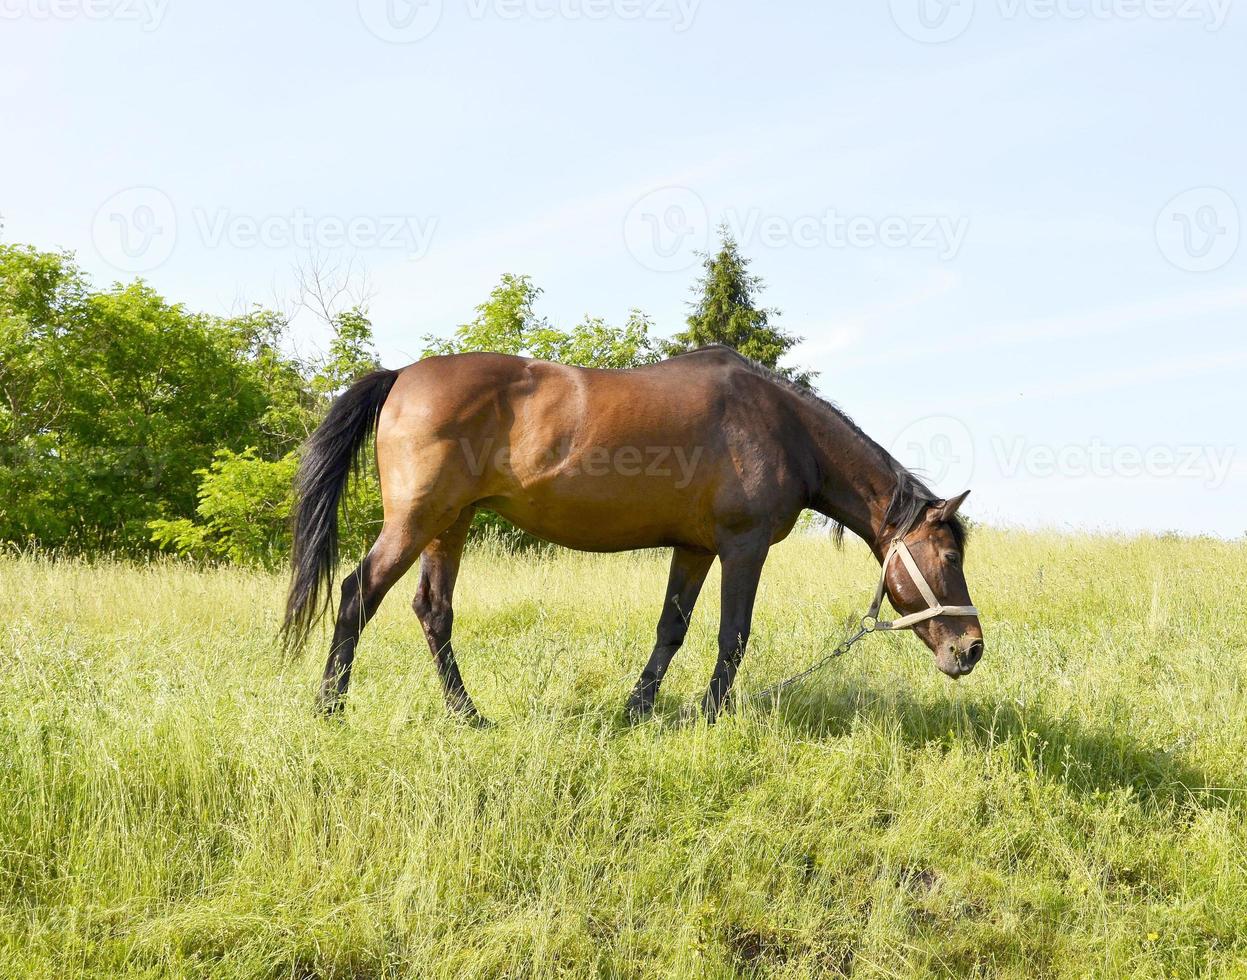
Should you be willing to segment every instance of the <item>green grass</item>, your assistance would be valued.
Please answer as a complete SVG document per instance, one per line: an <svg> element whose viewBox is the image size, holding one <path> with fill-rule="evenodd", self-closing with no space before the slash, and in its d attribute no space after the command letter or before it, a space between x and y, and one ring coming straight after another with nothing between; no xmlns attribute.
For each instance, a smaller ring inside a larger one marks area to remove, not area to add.
<svg viewBox="0 0 1247 980"><path fill-rule="evenodd" d="M596 977L1247 976L1247 642L1243 637L1247 547L1241 542L1077 537L982 531L970 548L967 571L986 626L988 654L974 675L953 684L914 637L876 635L772 709L745 707L713 728L685 720L712 670L718 582L713 577L651 723L630 730L619 713L648 652L665 576L665 555L515 557L486 550L468 555L458 594L456 647L470 691L498 728L474 731L445 718L426 647L408 605L415 577L403 581L365 637L346 721L326 724L309 713L322 650L293 666L278 661L272 636L285 582L260 572L5 559L0 571L0 975L18 977ZM768 565L740 690L756 690L815 659L868 599L877 570L863 550L805 538L778 547Z"/></svg>

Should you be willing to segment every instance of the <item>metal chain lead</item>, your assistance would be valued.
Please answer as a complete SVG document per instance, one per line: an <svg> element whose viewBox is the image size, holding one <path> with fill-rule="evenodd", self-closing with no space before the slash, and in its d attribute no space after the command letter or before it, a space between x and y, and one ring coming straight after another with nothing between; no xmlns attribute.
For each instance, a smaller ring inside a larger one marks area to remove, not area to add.
<svg viewBox="0 0 1247 980"><path fill-rule="evenodd" d="M860 621L857 631L843 641L829 654L805 670L743 700L753 700L771 696L822 669L833 660L848 652L855 643L876 630L887 631L910 629L916 624L939 616L978 616L978 610L973 606L944 605L934 594L903 540L903 533L894 537L881 563L881 573L872 602L867 613ZM906 615L890 621L882 621L878 618L886 590L886 577L891 560L896 554L900 557L913 582L921 593L927 605L926 610Z"/></svg>
<svg viewBox="0 0 1247 980"><path fill-rule="evenodd" d="M870 614L862 618L857 629L833 649L831 653L801 672L750 696L749 700L767 698L817 672L839 657L848 652L854 644L864 637L875 631L878 619Z"/></svg>

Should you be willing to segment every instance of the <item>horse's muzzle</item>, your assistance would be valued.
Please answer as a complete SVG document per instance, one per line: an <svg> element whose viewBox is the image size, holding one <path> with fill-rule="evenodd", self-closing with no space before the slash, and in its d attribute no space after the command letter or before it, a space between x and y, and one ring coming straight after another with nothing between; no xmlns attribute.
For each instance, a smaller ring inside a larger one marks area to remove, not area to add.
<svg viewBox="0 0 1247 980"><path fill-rule="evenodd" d="M936 658L938 668L948 676L955 679L970 673L982 658L985 647L983 639L974 637L965 637L959 640L950 641Z"/></svg>

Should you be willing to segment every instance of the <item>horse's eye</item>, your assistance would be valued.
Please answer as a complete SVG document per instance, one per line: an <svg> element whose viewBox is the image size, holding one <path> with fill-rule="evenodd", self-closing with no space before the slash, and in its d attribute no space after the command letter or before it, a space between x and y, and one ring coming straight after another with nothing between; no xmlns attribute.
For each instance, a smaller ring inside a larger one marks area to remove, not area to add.
<svg viewBox="0 0 1247 980"><path fill-rule="evenodd" d="M945 561L953 565L958 565L960 561L960 556L954 552L949 552L944 555Z"/></svg>

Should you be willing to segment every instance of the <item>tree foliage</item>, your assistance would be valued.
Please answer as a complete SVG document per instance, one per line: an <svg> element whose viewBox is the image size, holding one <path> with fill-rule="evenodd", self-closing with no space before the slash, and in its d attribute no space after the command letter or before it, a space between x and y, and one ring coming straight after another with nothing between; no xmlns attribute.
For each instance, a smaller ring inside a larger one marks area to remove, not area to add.
<svg viewBox="0 0 1247 980"><path fill-rule="evenodd" d="M654 362L662 357L651 335L652 321L638 310L632 310L623 327L612 327L601 318L589 316L569 330L561 330L534 312L534 305L543 291L527 276L506 274L492 291L488 300L477 307L475 319L460 326L450 338L426 337L426 356L482 351L528 356L555 362L602 368L626 368Z"/></svg>
<svg viewBox="0 0 1247 980"><path fill-rule="evenodd" d="M277 458L266 457L253 445L238 454L228 449L219 450L209 466L195 471L199 479L195 516L149 522L152 542L191 557L229 560L237 563L275 565L285 560L291 545L291 519L295 506L294 480L300 460L297 447ZM361 309L354 307L332 317L334 332L326 361L306 379L295 370L313 406L309 413L315 421L327 410L333 397L359 377L378 366L370 321ZM374 539L381 522L380 490L375 474L368 470L348 491L339 544L345 556L362 555Z"/></svg>
<svg viewBox="0 0 1247 980"><path fill-rule="evenodd" d="M371 322L361 308L354 307L332 317L331 324L334 330L327 361L319 370L314 380L314 387L319 392L330 394L339 393L360 377L381 367L374 346Z"/></svg>
<svg viewBox="0 0 1247 980"><path fill-rule="evenodd" d="M185 517L151 522L152 541L185 555L204 558L224 558L246 564L270 564L287 554L290 546L290 519L293 507L292 485L298 466L298 455L292 452L275 461L262 460L253 446L240 453L225 449L219 450L209 467L195 471L200 478L195 519Z"/></svg>
<svg viewBox="0 0 1247 980"><path fill-rule="evenodd" d="M275 324L263 316L224 319L195 314L167 302L141 281L93 293L68 255L2 245L0 252L0 429L4 452L0 465L0 538L58 548L131 552L146 546L148 521L191 513L195 505L197 472L219 448L240 451L253 444L274 457L297 447L314 415L302 401L295 372L275 350Z"/></svg>
<svg viewBox="0 0 1247 980"><path fill-rule="evenodd" d="M334 331L326 357L305 361L288 353L288 320L283 314L260 307L230 318L206 315L167 301L141 280L94 290L68 253L40 251L30 246L0 245L0 541L65 551L134 555L157 546L204 559L267 564L282 560L288 551L293 479L302 445L340 391L379 365L367 312L360 305L336 312L322 294L317 309ZM596 368L629 368L651 363L667 352L719 341L773 367L797 340L770 325L775 312L756 306L760 284L729 237L718 255L709 258L688 329L667 344L655 338L651 319L634 309L620 327L593 315L562 329L535 311L542 292L528 276L505 274L471 319L447 338L426 337L425 356L489 350ZM375 475L369 474L353 489L342 530L344 555L362 553L380 526L380 498ZM479 523L519 541L501 519L486 514ZM804 383L811 376L788 369L787 374Z"/></svg>
<svg viewBox="0 0 1247 980"><path fill-rule="evenodd" d="M777 372L788 379L809 388L816 373L792 367L783 367L778 362L803 339L776 327L772 321L780 315L778 310L759 305L758 299L764 287L761 278L748 272L749 260L743 256L727 228L722 227L719 251L704 256L703 275L693 289L696 296L687 319L687 329L675 335L666 348L668 353L676 353L714 344L723 344Z"/></svg>
<svg viewBox="0 0 1247 980"><path fill-rule="evenodd" d="M322 416L333 394L375 363L370 326L361 310L342 314L325 364L308 365L282 351L288 324L282 315L262 308L236 317L211 317L168 302L142 281L93 291L69 254L0 245L0 540L76 552L138 553L157 543L202 541L195 553L255 559L282 547L273 519L289 506L274 496L281 480L289 497L288 471L300 445ZM244 496L254 505L246 520L240 507ZM264 546L247 543L267 535ZM263 466L274 470L261 479Z"/></svg>

